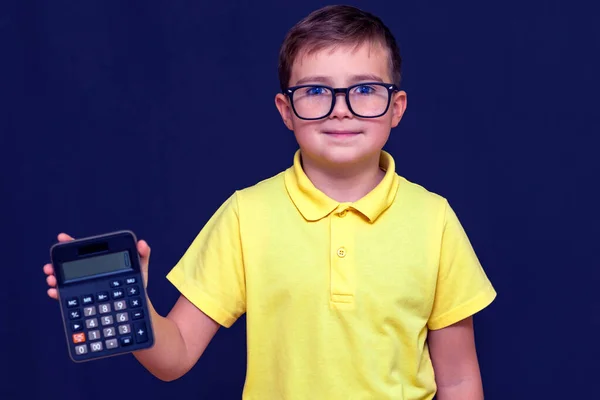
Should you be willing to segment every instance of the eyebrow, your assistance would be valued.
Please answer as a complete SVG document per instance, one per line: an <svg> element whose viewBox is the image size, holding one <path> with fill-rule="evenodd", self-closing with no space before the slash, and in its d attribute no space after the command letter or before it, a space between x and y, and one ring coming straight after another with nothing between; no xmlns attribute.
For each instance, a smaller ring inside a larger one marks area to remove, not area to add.
<svg viewBox="0 0 600 400"><path fill-rule="evenodd" d="M351 77L351 81L353 82L362 81L368 81L379 82L383 83L383 79L380 77L376 75L372 74L362 74L360 75L355 75Z"/></svg>
<svg viewBox="0 0 600 400"><path fill-rule="evenodd" d="M309 76L301 79L296 82L296 85L300 85L310 83L318 83L331 84L332 80L330 77L322 76ZM376 82L384 82L379 76L372 74L360 74L358 75L354 75L349 78L351 82L369 81Z"/></svg>

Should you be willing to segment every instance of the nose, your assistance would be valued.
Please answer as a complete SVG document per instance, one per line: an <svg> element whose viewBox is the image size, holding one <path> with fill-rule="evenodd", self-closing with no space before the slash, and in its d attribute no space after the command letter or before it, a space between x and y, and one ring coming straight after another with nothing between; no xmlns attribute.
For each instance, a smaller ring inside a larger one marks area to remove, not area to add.
<svg viewBox="0 0 600 400"><path fill-rule="evenodd" d="M337 119L349 118L353 118L353 114L350 111L346 102L346 98L344 93L335 93L335 102L334 107L329 117L330 119L339 118Z"/></svg>

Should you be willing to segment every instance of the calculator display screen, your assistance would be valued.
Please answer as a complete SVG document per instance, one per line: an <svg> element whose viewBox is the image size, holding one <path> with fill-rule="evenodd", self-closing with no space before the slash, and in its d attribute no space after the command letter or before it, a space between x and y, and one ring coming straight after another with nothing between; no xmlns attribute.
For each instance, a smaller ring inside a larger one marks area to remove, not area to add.
<svg viewBox="0 0 600 400"><path fill-rule="evenodd" d="M132 270L130 256L128 251L123 251L106 255L97 256L80 260L65 262L62 265L63 278L68 281L69 280L75 279L123 270Z"/></svg>

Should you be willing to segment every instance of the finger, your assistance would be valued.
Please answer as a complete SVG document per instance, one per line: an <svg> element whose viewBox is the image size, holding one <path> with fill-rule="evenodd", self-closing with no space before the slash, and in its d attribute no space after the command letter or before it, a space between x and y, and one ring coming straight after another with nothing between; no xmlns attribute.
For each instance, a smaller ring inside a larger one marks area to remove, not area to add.
<svg viewBox="0 0 600 400"><path fill-rule="evenodd" d="M63 242L73 240L73 238L69 235L65 233L60 233L59 235L58 233L57 239L61 242Z"/></svg>
<svg viewBox="0 0 600 400"><path fill-rule="evenodd" d="M54 275L50 275L46 277L47 284L51 287L55 287L57 283L56 278Z"/></svg>
<svg viewBox="0 0 600 400"><path fill-rule="evenodd" d="M151 249L150 248L148 244L143 240L139 240L137 246L138 252L141 258L146 262L147 262L150 256Z"/></svg>
<svg viewBox="0 0 600 400"><path fill-rule="evenodd" d="M144 287L147 287L148 279L148 269L150 253L151 251L149 245L143 240L138 240L137 246L138 252L140 256L140 265L143 281Z"/></svg>
<svg viewBox="0 0 600 400"><path fill-rule="evenodd" d="M57 299L58 297L57 290L53 288L51 288L47 290L48 295L50 298Z"/></svg>
<svg viewBox="0 0 600 400"><path fill-rule="evenodd" d="M54 272L53 265L51 264L47 264L43 266L43 271L46 275L50 275L54 274Z"/></svg>

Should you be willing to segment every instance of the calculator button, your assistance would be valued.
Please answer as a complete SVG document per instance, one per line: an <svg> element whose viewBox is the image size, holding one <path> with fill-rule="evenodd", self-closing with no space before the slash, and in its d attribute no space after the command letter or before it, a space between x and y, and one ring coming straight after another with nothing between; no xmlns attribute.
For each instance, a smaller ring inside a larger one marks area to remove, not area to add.
<svg viewBox="0 0 600 400"><path fill-rule="evenodd" d="M100 331L98 330L93 330L88 332L88 339L91 340L96 340L100 339Z"/></svg>
<svg viewBox="0 0 600 400"><path fill-rule="evenodd" d="M116 348L118 347L118 343L117 339L110 339L105 341L106 347L106 349L111 349Z"/></svg>
<svg viewBox="0 0 600 400"><path fill-rule="evenodd" d="M126 280L126 284L128 285L136 283L137 281L135 277L130 277L132 278L127 278Z"/></svg>
<svg viewBox="0 0 600 400"><path fill-rule="evenodd" d="M94 352L101 351L103 348L102 342L93 342L95 343L90 343L90 347L92 352Z"/></svg>
<svg viewBox="0 0 600 400"><path fill-rule="evenodd" d="M90 306L88 307L84 307L84 316L88 317L96 314L96 310L95 306Z"/></svg>
<svg viewBox="0 0 600 400"><path fill-rule="evenodd" d="M108 300L108 292L99 292L96 297L98 301L104 301Z"/></svg>
<svg viewBox="0 0 600 400"><path fill-rule="evenodd" d="M71 329L74 333L75 332L79 331L83 329L83 325L81 321L76 321L71 323Z"/></svg>
<svg viewBox="0 0 600 400"><path fill-rule="evenodd" d="M110 304L109 303L105 303L98 306L100 314L105 314L110 312L111 310Z"/></svg>
<svg viewBox="0 0 600 400"><path fill-rule="evenodd" d="M144 317L144 313L143 310L140 310L132 312L132 319L137 320L135 319L140 319Z"/></svg>
<svg viewBox="0 0 600 400"><path fill-rule="evenodd" d="M128 313L126 312L122 312L124 313L118 313L116 314L116 318L117 322L121 323L124 322L128 321Z"/></svg>
<svg viewBox="0 0 600 400"><path fill-rule="evenodd" d="M121 346L128 346L134 343L131 336L123 336L125 337L121 337L120 340Z"/></svg>
<svg viewBox="0 0 600 400"><path fill-rule="evenodd" d="M127 307L125 300L122 300L114 302L114 309L117 310L117 311L126 309Z"/></svg>
<svg viewBox="0 0 600 400"><path fill-rule="evenodd" d="M73 310L69 311L69 318L72 319L72 320L81 318L81 312L78 308L78 310Z"/></svg>
<svg viewBox="0 0 600 400"><path fill-rule="evenodd" d="M85 342L85 333L83 332L79 332L81 333L76 333L72 335L73 343L78 344L76 343L81 343Z"/></svg>
<svg viewBox="0 0 600 400"><path fill-rule="evenodd" d="M89 305L94 303L94 299L93 295L84 295L86 296L82 296L82 304L85 305Z"/></svg>
<svg viewBox="0 0 600 400"><path fill-rule="evenodd" d="M136 308L141 307L141 299L138 297L134 298L132 298L129 300L129 304L131 308Z"/></svg>
<svg viewBox="0 0 600 400"><path fill-rule="evenodd" d="M75 351L78 355L82 355L87 353L87 346L86 344L82 344L75 347Z"/></svg>
<svg viewBox="0 0 600 400"><path fill-rule="evenodd" d="M131 286L127 288L127 292L129 296L134 296L139 294L139 290L138 286Z"/></svg>
<svg viewBox="0 0 600 400"><path fill-rule="evenodd" d="M66 300L67 307L70 308L77 307L79 306L79 302L77 298L75 297L74 297Z"/></svg>
<svg viewBox="0 0 600 400"><path fill-rule="evenodd" d="M121 335L127 334L131 333L131 328L129 324L125 324L127 325L120 325L118 328L120 336Z"/></svg>
<svg viewBox="0 0 600 400"><path fill-rule="evenodd" d="M109 316L103 316L101 319L102 325L104 326L108 325L112 325L113 323L113 316L111 315L107 315Z"/></svg>
<svg viewBox="0 0 600 400"><path fill-rule="evenodd" d="M114 327L103 328L103 334L105 338L116 336L116 332Z"/></svg>
<svg viewBox="0 0 600 400"><path fill-rule="evenodd" d="M147 341L148 339L145 322L136 322L134 325L134 331L137 343L142 343Z"/></svg>
<svg viewBox="0 0 600 400"><path fill-rule="evenodd" d="M98 323L97 318L92 318L94 319L90 319L86 320L86 327L87 329L94 328L98 327Z"/></svg>
<svg viewBox="0 0 600 400"><path fill-rule="evenodd" d="M110 282L110 287L113 288L117 288L122 286L122 281L118 280L114 280Z"/></svg>
<svg viewBox="0 0 600 400"><path fill-rule="evenodd" d="M112 298L115 299L121 298L124 297L124 290L122 289L116 289L112 290Z"/></svg>

